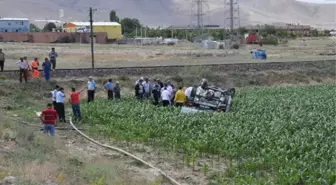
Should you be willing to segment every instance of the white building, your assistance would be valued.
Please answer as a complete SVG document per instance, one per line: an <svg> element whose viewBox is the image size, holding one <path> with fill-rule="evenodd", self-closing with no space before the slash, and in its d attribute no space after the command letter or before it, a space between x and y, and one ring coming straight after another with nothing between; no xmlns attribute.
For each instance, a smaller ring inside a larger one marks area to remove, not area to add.
<svg viewBox="0 0 336 185"><path fill-rule="evenodd" d="M29 19L25 18L1 18L0 16L0 32L30 32L30 28Z"/></svg>

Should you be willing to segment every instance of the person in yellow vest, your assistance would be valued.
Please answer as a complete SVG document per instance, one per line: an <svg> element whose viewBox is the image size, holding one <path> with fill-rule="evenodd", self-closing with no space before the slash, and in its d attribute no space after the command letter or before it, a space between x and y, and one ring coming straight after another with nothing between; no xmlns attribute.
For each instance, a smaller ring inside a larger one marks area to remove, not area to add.
<svg viewBox="0 0 336 185"><path fill-rule="evenodd" d="M174 102L175 106L179 107L183 106L186 100L185 92L183 91L182 87L179 87L179 88L175 95Z"/></svg>
<svg viewBox="0 0 336 185"><path fill-rule="evenodd" d="M32 70L32 78L36 79L40 77L40 74L38 70L39 62L38 63L38 58L35 58L33 62L32 60L31 66Z"/></svg>

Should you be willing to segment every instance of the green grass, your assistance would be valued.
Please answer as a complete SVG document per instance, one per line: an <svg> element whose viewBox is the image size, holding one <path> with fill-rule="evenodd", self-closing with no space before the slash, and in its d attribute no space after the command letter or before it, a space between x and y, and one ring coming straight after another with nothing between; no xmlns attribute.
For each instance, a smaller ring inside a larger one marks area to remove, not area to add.
<svg viewBox="0 0 336 185"><path fill-rule="evenodd" d="M335 183L336 158L335 137L336 132L335 119L335 106L336 98L334 85L317 85L315 86L298 86L267 88L249 88L240 90L234 99L234 105L231 113L225 114L209 114L187 115L179 113L179 109L158 107L130 99L122 101L97 101L91 104L84 105L82 109L85 121L101 129L101 133L114 139L131 142L142 142L156 146L163 146L172 152L182 151L188 160L194 161L205 154L215 157L223 157L228 159L228 168L225 172L213 175L209 180L213 184L296 184L301 182L305 184L331 184Z"/></svg>

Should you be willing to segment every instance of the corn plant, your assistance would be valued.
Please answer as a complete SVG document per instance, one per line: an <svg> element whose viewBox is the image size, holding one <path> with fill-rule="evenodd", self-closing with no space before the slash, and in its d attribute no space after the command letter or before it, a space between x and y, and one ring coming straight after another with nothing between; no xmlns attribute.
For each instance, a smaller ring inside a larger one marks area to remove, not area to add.
<svg viewBox="0 0 336 185"><path fill-rule="evenodd" d="M103 100L83 105L82 111L86 122L91 124L93 128L99 128L104 136L131 143L138 142L151 145L156 148L164 147L170 152L183 152L185 157L185 162L188 166L200 156L216 156L218 160L223 157L228 163L229 172L223 172L224 175L218 176L224 184L296 184L300 182L307 184L335 184L336 156L336 128L335 119L336 115L335 106L336 98L335 94L336 89L334 84L326 84L312 86L296 86L265 88L252 88L240 89L235 97L232 112L223 114L200 113L191 115L187 114L181 114L179 108L171 108L157 107L147 103L141 103L131 98L120 101L107 101Z"/></svg>

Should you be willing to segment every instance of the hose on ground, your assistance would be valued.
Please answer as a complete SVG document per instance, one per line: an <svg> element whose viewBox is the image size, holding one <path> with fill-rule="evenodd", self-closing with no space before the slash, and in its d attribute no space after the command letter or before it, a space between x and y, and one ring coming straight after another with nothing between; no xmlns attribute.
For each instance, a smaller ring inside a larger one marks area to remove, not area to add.
<svg viewBox="0 0 336 185"><path fill-rule="evenodd" d="M164 177L169 180L169 181L175 185L181 185L181 184L171 177L165 173L160 169L157 168L151 164L137 157L132 154L125 151L119 148L107 145L100 143L97 141L93 139L86 135L78 129L77 128L73 123L72 120L71 116L70 118L70 123L73 128L81 135L90 141L96 144L105 148L111 149L112 150L117 151L130 157L140 162L157 171Z"/></svg>

